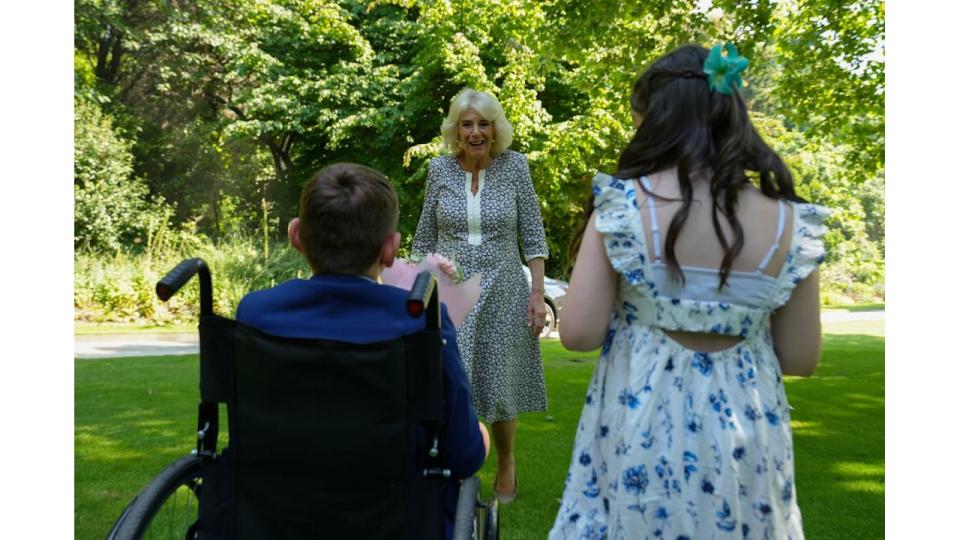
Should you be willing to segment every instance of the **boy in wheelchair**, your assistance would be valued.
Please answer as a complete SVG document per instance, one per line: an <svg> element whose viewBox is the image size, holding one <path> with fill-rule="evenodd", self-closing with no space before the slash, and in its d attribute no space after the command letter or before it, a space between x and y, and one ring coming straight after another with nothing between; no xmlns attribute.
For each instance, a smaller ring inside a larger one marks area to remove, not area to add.
<svg viewBox="0 0 960 540"><path fill-rule="evenodd" d="M392 339L424 330L425 320L408 316L406 309L408 291L377 282L381 269L392 265L399 247L397 194L388 179L379 172L361 165L340 163L321 169L304 187L301 195L299 216L291 222L288 231L291 245L305 256L314 274L311 279L293 279L268 289L250 293L239 304L236 316L238 321L271 335L281 337L332 340L357 344L365 344ZM458 353L454 326L442 306L443 359L443 467L450 470L450 478L445 481L443 498L445 538L450 538L457 499L458 479L468 478L481 468L489 448L489 437L473 411L471 389ZM430 441L424 430L418 430L416 458L410 460L410 475L420 474Z"/></svg>

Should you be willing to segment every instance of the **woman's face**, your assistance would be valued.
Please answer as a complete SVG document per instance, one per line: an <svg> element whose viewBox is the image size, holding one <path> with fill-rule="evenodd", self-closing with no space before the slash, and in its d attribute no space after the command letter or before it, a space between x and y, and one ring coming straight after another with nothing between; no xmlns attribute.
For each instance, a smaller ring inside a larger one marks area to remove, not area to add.
<svg viewBox="0 0 960 540"><path fill-rule="evenodd" d="M493 123L483 118L473 108L468 108L461 114L458 127L459 139L462 147L467 155L474 158L480 158L490 154L492 147L494 134Z"/></svg>

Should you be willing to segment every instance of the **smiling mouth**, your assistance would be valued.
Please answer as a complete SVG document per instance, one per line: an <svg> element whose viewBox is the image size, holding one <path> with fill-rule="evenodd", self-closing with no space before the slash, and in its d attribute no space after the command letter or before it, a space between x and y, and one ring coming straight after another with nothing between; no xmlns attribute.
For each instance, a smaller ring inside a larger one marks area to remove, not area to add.
<svg viewBox="0 0 960 540"><path fill-rule="evenodd" d="M468 144L473 147L481 147L485 145L486 144L486 140L480 140L476 141L472 141Z"/></svg>

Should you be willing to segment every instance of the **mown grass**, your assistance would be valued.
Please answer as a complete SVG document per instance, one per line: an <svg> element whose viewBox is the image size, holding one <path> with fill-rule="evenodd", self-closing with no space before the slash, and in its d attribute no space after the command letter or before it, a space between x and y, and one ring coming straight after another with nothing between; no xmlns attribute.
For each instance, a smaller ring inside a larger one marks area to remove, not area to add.
<svg viewBox="0 0 960 540"><path fill-rule="evenodd" d="M815 376L808 379L787 378L786 383L793 410L797 488L807 536L816 539L882 538L884 534L884 345L882 321L826 324L823 360ZM164 466L190 450L194 438L197 391L197 356L84 360L77 360L75 366L75 536L81 539L102 538L128 501ZM545 538L557 511L585 389L597 355L565 351L557 341L544 341L543 352L549 400L549 412L521 416L517 441L519 498L501 512L504 539ZM493 455L479 474L485 495L490 496L496 461Z"/></svg>
<svg viewBox="0 0 960 540"><path fill-rule="evenodd" d="M824 308L831 311L861 312L870 311L881 311L885 309L885 303L881 302L875 302L873 303L864 303L847 306L831 306Z"/></svg>
<svg viewBox="0 0 960 540"><path fill-rule="evenodd" d="M184 323L168 325L159 325L146 323L142 324L116 323L105 322L101 323L79 321L74 323L74 336L91 336L125 334L173 334L192 333L196 332L197 326L196 322L190 323Z"/></svg>

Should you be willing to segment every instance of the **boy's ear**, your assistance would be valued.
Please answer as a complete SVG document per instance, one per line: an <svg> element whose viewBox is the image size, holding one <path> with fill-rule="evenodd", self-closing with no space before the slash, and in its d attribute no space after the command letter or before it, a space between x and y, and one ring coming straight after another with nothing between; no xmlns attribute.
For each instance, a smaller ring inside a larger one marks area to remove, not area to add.
<svg viewBox="0 0 960 540"><path fill-rule="evenodd" d="M300 217L295 217L290 222L288 226L288 235L291 245L299 252L303 253L303 247L300 238Z"/></svg>
<svg viewBox="0 0 960 540"><path fill-rule="evenodd" d="M399 232L394 232L385 240L381 252L381 263L386 267L391 267L393 264L400 246L401 236Z"/></svg>

